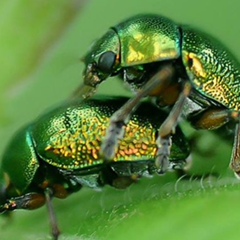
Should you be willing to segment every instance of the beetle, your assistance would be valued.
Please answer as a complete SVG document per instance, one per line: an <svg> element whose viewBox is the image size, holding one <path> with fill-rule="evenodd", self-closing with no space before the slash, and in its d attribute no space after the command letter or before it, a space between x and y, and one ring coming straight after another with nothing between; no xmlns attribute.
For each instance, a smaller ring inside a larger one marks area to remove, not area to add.
<svg viewBox="0 0 240 240"><path fill-rule="evenodd" d="M240 175L240 129L239 125L240 97L240 65L230 52L218 41L211 36L189 26L181 25L165 17L154 14L141 14L129 18L112 27L98 40L92 46L83 59L85 65L84 76L84 82L74 94L86 98L91 97L96 91L97 86L103 81L113 76L119 76L136 94L131 100L120 108L111 118L108 133L101 147L102 155L109 162L114 156L119 140L124 134L123 126L127 124L132 114L137 107L140 100L144 97L151 97L159 107L167 106L170 110L169 115L159 129L159 137L156 142L158 149L158 156L155 162L160 171L165 171L169 164L168 158L169 154L168 148L171 144L170 138L181 116L185 116L190 123L197 129L204 129L209 130L216 129L230 122L234 122L235 127L235 136L231 162L231 166L235 173Z"/></svg>
<svg viewBox="0 0 240 240"><path fill-rule="evenodd" d="M110 116L128 100L123 97L100 97L84 101L78 100L65 103L41 116L35 121L24 127L12 138L3 155L0 170L0 213L8 212L18 209L26 209L30 210L38 208L46 204L50 215L53 239L57 239L60 233L57 224L51 201L52 197L65 198L72 193L77 192L84 186L96 189L100 188L107 184L119 189L123 189L135 182L142 176L154 174L157 170L154 163L157 151L155 143L157 137L159 124L165 119L167 113L146 102L141 104L126 127L125 135L112 162L106 164L99 153L102 138L106 131ZM173 145L170 157L172 168L183 168L190 153L189 144L180 128L176 128L176 133L173 137Z"/></svg>

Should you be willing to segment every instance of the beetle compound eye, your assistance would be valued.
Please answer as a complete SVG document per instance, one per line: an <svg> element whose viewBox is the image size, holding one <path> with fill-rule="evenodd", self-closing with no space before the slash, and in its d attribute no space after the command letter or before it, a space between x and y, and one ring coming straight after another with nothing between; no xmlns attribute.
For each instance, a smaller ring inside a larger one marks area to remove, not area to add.
<svg viewBox="0 0 240 240"><path fill-rule="evenodd" d="M107 73L111 73L116 61L116 55L115 53L111 51L108 51L104 53L100 56L98 63L98 67L102 72Z"/></svg>

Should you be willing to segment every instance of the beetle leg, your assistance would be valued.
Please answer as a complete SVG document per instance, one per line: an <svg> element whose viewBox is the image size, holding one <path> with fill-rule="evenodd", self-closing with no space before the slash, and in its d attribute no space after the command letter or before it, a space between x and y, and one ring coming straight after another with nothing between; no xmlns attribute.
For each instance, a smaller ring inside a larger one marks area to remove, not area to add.
<svg viewBox="0 0 240 240"><path fill-rule="evenodd" d="M44 195L36 193L29 193L22 196L17 197L7 200L5 204L0 207L0 213L2 213L6 211L12 211L16 209L23 209L32 210L40 207L44 205L46 200Z"/></svg>
<svg viewBox="0 0 240 240"><path fill-rule="evenodd" d="M125 127L128 123L130 119L132 114L135 110L143 98L160 89L164 89L167 85L168 86L170 82L174 72L174 68L170 65L166 65L147 82L142 89L140 89L138 93L132 98L123 105L119 110L114 113L110 119L110 125L108 129L105 137L102 144L101 149L101 154L105 160L110 160L114 157L116 149L120 140L124 137Z"/></svg>
<svg viewBox="0 0 240 240"><path fill-rule="evenodd" d="M194 128L198 129L202 129L211 130L216 129L222 126L228 122L229 122L230 118L234 118L234 117L230 115L232 114L228 109L224 109L218 108L214 109L208 108L210 109L205 110L188 117L188 119L194 127Z"/></svg>
<svg viewBox="0 0 240 240"><path fill-rule="evenodd" d="M52 231L52 235L54 240L57 240L60 234L60 231L58 227L57 220L54 209L52 203L52 199L53 193L51 189L49 188L48 187L45 191L46 203L50 219L50 223Z"/></svg>
<svg viewBox="0 0 240 240"><path fill-rule="evenodd" d="M181 115L184 105L185 101L189 95L191 90L191 87L189 83L185 83L183 90L180 95L178 99L170 113L161 126L159 130L158 139L157 137L156 143L158 147L157 157L156 158L155 162L156 166L159 170L160 174L164 173L171 167L169 161L170 151L172 144L172 134L174 134L174 130L178 122L179 118Z"/></svg>
<svg viewBox="0 0 240 240"><path fill-rule="evenodd" d="M239 178L240 176L240 134L239 117L239 113L236 111L231 111L228 109L211 109L211 108L199 113L198 113L193 116L190 116L189 119L193 126L198 129L204 129L211 130L216 129L222 126L227 123L231 119L237 122L235 131L234 144L232 153L230 166L234 171Z"/></svg>
<svg viewBox="0 0 240 240"><path fill-rule="evenodd" d="M234 143L232 152L231 161L230 165L233 170L237 176L238 177L240 177L240 124L238 124L240 123L236 124L235 135L234 139Z"/></svg>

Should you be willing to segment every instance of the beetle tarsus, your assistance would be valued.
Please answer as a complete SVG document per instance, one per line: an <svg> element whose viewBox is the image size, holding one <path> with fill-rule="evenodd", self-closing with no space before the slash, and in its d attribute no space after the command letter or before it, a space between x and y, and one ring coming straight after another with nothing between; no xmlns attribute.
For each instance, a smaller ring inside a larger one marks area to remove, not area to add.
<svg viewBox="0 0 240 240"><path fill-rule="evenodd" d="M159 136L157 140L157 144L158 148L157 156L155 162L156 167L159 169L158 172L160 174L164 174L169 169L170 165L169 158L172 144L172 140L171 136L165 137L167 138L162 138Z"/></svg>
<svg viewBox="0 0 240 240"><path fill-rule="evenodd" d="M110 126L108 130L105 138L101 147L101 154L106 161L110 160L114 158L115 152L116 149L120 140L124 137L124 133L125 133L124 127L126 124L122 121L111 121L110 124Z"/></svg>

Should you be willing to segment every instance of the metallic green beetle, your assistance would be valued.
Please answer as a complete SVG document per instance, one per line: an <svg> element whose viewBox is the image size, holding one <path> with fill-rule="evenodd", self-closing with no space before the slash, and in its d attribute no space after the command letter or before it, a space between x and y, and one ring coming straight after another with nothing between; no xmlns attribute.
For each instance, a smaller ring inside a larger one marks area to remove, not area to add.
<svg viewBox="0 0 240 240"><path fill-rule="evenodd" d="M240 131L239 122L240 100L240 65L224 46L208 35L188 26L177 24L167 18L157 15L138 15L128 19L109 29L91 48L83 59L86 66L84 73L84 84L78 89L77 94L85 98L89 97L95 92L97 85L109 77L117 75L130 85L131 89L137 91L136 96L123 106L112 116L109 130L101 149L106 160L111 160L114 156L119 137L124 131L121 127L128 122L133 111L137 106L141 98L148 96L155 98L158 106L174 106L166 120L159 129L159 137L157 141L159 156L156 160L156 164L163 172L169 164L166 146L171 145L169 138L174 130L181 114L187 115L188 120L198 129L216 129L231 121L236 122L236 129L235 140L232 157L232 167L236 173L240 175Z"/></svg>
<svg viewBox="0 0 240 240"><path fill-rule="evenodd" d="M0 170L1 174L0 187L0 213L11 211L17 209L36 209L47 203L52 221L52 232L54 239L58 239L59 231L55 220L51 203L51 197L64 198L70 194L79 190L84 186L99 188L106 184L110 185L116 188L125 188L143 175L153 174L157 171L154 162L157 152L155 143L159 124L164 120L167 114L148 103L142 103L126 127L126 133L120 144L117 152L111 164L105 164L99 153L101 142L107 128L110 116L127 101L127 98L109 98L69 102L45 114L29 125L19 131L9 144L3 156ZM189 146L180 128L176 128L176 133L173 137L173 146L170 158L173 167L183 168L189 153Z"/></svg>

